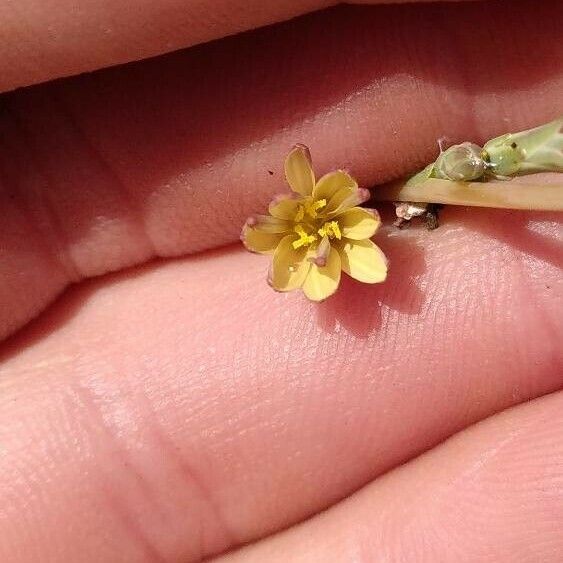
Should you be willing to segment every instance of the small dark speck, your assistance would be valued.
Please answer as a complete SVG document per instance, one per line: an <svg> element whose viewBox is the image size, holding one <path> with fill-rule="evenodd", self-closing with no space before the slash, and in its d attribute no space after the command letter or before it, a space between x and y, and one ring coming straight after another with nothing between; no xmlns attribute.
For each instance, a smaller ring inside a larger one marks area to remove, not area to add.
<svg viewBox="0 0 563 563"><path fill-rule="evenodd" d="M274 172L272 170L268 170L268 174L272 176L273 174L274 176Z"/></svg>
<svg viewBox="0 0 563 563"><path fill-rule="evenodd" d="M517 144L518 143L514 142L510 144L511 148L515 149L517 148Z"/></svg>
<svg viewBox="0 0 563 563"><path fill-rule="evenodd" d="M546 286L545 284L546 289L551 289L551 286L546 284Z"/></svg>

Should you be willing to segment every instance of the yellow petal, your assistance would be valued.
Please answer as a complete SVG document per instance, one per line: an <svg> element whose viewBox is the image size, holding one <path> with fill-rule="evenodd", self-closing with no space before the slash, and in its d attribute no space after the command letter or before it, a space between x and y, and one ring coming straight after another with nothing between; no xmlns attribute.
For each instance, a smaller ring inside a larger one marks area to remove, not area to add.
<svg viewBox="0 0 563 563"><path fill-rule="evenodd" d="M245 247L252 252L263 253L270 253L274 252L279 243L286 235L283 233L273 233L261 231L249 225L245 225L242 230L241 239Z"/></svg>
<svg viewBox="0 0 563 563"><path fill-rule="evenodd" d="M355 240L362 240L371 238L381 224L379 216L375 210L368 210L363 208L355 207L344 212L336 217L339 226L344 237Z"/></svg>
<svg viewBox="0 0 563 563"><path fill-rule="evenodd" d="M330 253L332 248L328 236L323 236L321 241L316 248L314 257L311 257L311 260L318 266L326 265Z"/></svg>
<svg viewBox="0 0 563 563"><path fill-rule="evenodd" d="M342 213L347 210L357 206L369 200L370 198L370 193L368 189L358 187L352 188L347 188L349 187L338 190L329 203L325 211L325 216L333 217Z"/></svg>
<svg viewBox="0 0 563 563"><path fill-rule="evenodd" d="M292 198L289 196L287 197L280 197L272 201L269 206L269 213L274 217L285 220L293 220L301 203L301 199Z"/></svg>
<svg viewBox="0 0 563 563"><path fill-rule="evenodd" d="M339 254L335 248L331 247L326 261L326 265L322 267L312 264L303 285L303 291L308 298L313 301L321 301L332 295L337 289L339 285L341 274L341 262Z"/></svg>
<svg viewBox="0 0 563 563"><path fill-rule="evenodd" d="M288 232L293 230L293 223L270 215L255 215L248 220L246 224L258 231L269 233L283 233L288 234Z"/></svg>
<svg viewBox="0 0 563 563"><path fill-rule="evenodd" d="M294 249L292 244L296 239L296 235L287 235L279 243L274 254L272 266L269 276L269 283L275 290L284 292L293 290L301 287L312 264L306 259L307 249L305 248Z"/></svg>
<svg viewBox="0 0 563 563"><path fill-rule="evenodd" d="M308 148L303 145L296 145L288 155L285 161L285 173L287 181L293 191L305 196L311 195L315 183L315 179L311 164L311 160Z"/></svg>
<svg viewBox="0 0 563 563"><path fill-rule="evenodd" d="M313 200L317 201L324 199L330 204L330 200L340 189L347 188L352 191L357 188L357 183L346 171L338 170L327 174L318 181L313 190Z"/></svg>
<svg viewBox="0 0 563 563"><path fill-rule="evenodd" d="M332 196L324 210L323 210L325 215L333 214L340 211L343 203L347 201L357 192L357 188L347 186L341 188L336 192Z"/></svg>
<svg viewBox="0 0 563 563"><path fill-rule="evenodd" d="M377 283L382 282L386 279L388 262L382 251L370 240L359 240L357 241L347 240L339 243L339 250L343 270L353 278L364 283Z"/></svg>

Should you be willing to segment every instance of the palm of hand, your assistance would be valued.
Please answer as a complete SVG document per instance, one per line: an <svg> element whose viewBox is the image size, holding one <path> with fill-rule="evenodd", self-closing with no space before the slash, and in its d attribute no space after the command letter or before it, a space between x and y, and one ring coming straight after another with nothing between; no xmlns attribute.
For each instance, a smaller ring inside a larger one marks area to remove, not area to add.
<svg viewBox="0 0 563 563"><path fill-rule="evenodd" d="M505 52L503 68L479 72L468 87L452 69L452 58L437 59L418 27L421 12L444 18L450 26L431 25L436 45L454 28L471 69L496 42L526 21L527 7L517 7L494 39L460 24L480 17L478 6L342 8L147 62L4 95L2 168L5 180L0 328L7 335L35 315L71 281L81 281L28 327L3 343L0 385L1 561L194 561L255 540L259 543L225 558L239 561L484 561L557 560L563 516L560 487L562 462L561 261L559 218L542 214L448 210L438 232L381 230L376 240L392 261L386 284L372 288L347 281L333 299L315 306L296 295L274 295L263 281L268 263L233 246L210 250L234 242L246 216L283 188L281 166L286 149L297 140L312 145L319 168L349 167L365 186L414 169L443 130L486 138L499 131L499 109L490 102L491 92L502 98L502 113L515 122L528 110L534 122L548 119L556 106L563 78L561 55L542 22L560 7L546 1L525 38L555 63L526 72L527 89L520 89L521 59L518 51ZM395 34L409 36L411 44L382 57ZM444 110L461 107L472 98L473 113ZM271 539L268 534L304 522ZM312 70L331 86L310 79ZM84 279L117 270L92 282ZM339 34L320 33L337 26Z"/></svg>

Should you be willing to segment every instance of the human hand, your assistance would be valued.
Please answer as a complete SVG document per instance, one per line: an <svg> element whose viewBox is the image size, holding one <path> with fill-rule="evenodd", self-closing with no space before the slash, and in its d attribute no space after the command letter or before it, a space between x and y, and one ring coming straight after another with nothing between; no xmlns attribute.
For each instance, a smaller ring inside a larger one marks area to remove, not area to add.
<svg viewBox="0 0 563 563"><path fill-rule="evenodd" d="M381 229L375 239L392 262L388 281L374 287L346 281L332 299L315 306L297 294L277 295L264 283L268 260L245 253L236 241L245 217L264 208L273 194L285 190L281 164L295 141L310 145L318 172L345 166L366 187L405 175L433 158L438 137L478 141L547 121L560 113L563 82L563 47L558 34L563 6L553 1L485 2L334 8L295 20L142 62L4 94L0 102L0 333L3 338L0 362L0 562L78 562L195 561L252 543L224 558L233 561L495 561L559 561L562 544L563 417L561 223L557 215L447 208L438 231ZM20 1L17 8L28 17L18 28L15 14L0 52L3 89L156 54L327 6L325 2L216 2L211 10L204 2L82 3Z"/></svg>

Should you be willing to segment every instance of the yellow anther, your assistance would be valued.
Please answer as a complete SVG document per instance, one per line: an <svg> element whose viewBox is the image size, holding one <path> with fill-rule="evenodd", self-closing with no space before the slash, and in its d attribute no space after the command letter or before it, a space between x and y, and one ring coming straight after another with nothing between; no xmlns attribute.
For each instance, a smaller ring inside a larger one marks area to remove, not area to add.
<svg viewBox="0 0 563 563"><path fill-rule="evenodd" d="M327 203L326 199L322 199L310 203L307 209L308 214L313 218L317 218L317 211L318 211L323 208L327 205Z"/></svg>
<svg viewBox="0 0 563 563"><path fill-rule="evenodd" d="M299 205L294 219L295 222L299 222L303 221L306 215L313 219L317 218L317 213L320 209L324 208L327 204L326 199L314 201L310 199L303 201L305 202Z"/></svg>
<svg viewBox="0 0 563 563"><path fill-rule="evenodd" d="M333 238L340 240L342 237L341 231L337 222L338 221L330 221L332 222L327 222L318 230L318 234L322 237L326 236L332 239Z"/></svg>
<svg viewBox="0 0 563 563"><path fill-rule="evenodd" d="M297 249L309 245L315 241L317 237L313 234L309 235L300 224L294 227L294 231L298 234L300 238L292 242L293 249Z"/></svg>
<svg viewBox="0 0 563 563"><path fill-rule="evenodd" d="M335 237L339 240L343 237L342 236L341 231L337 222L333 220L332 225L332 229Z"/></svg>

